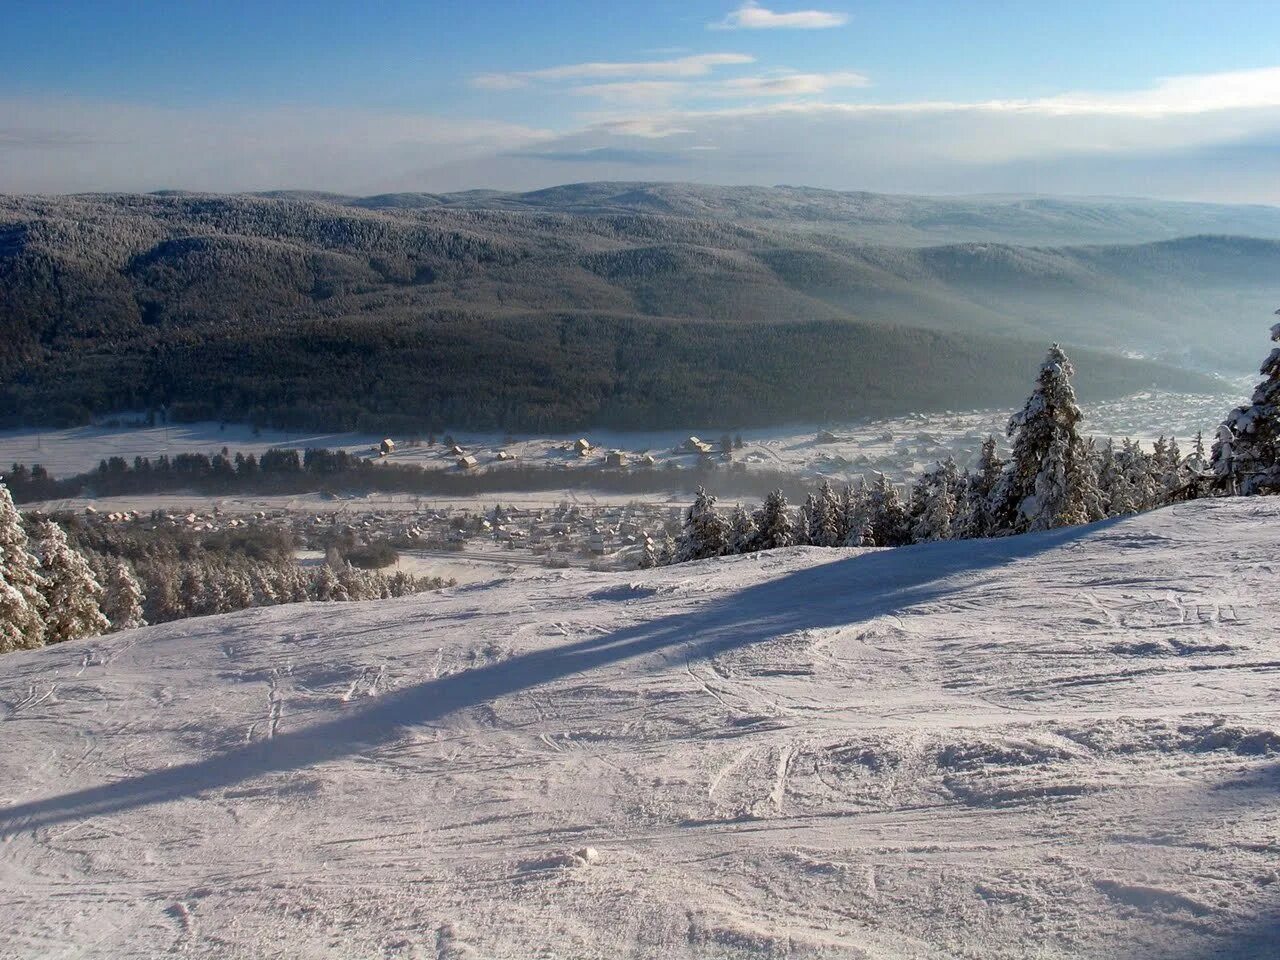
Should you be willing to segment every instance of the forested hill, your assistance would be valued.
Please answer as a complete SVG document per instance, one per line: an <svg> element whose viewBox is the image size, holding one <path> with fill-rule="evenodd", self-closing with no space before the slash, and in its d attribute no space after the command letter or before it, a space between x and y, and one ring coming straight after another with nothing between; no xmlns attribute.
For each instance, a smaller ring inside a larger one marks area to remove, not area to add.
<svg viewBox="0 0 1280 960"><path fill-rule="evenodd" d="M113 410L168 406L181 416L215 416L294 426L400 428L423 424L524 429L754 423L1012 403L1050 339L1081 348L1082 393L1100 398L1147 385L1204 386L1202 379L1167 366L1114 359L1125 352L1207 368L1240 368L1256 362L1256 325L1280 296L1280 241L1208 235L1138 245L1032 247L990 243L894 247L852 239L848 222L824 231L816 213L802 231L791 218L733 217L730 201L704 195L705 216L627 210L616 199L598 209L492 193L428 199L172 195L0 198L0 415L7 420L76 420Z"/></svg>

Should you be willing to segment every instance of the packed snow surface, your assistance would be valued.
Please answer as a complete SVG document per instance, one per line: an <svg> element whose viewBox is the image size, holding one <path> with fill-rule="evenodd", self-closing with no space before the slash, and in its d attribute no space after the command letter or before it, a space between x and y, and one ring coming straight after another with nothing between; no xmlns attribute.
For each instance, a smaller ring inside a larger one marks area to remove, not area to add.
<svg viewBox="0 0 1280 960"><path fill-rule="evenodd" d="M892 550L793 549L628 574L525 570L506 581L395 601L278 607L168 624L6 657L0 666L4 748L0 753L0 953L7 956L144 957L731 958L1269 957L1280 950L1280 498L1195 502L1120 521L1001 540L937 543Z"/></svg>

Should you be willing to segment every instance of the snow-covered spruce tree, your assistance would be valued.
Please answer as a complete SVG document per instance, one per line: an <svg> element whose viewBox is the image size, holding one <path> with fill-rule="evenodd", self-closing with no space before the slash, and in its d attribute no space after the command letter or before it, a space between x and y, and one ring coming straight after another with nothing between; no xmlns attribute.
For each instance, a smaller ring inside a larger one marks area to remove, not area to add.
<svg viewBox="0 0 1280 960"><path fill-rule="evenodd" d="M864 481L860 478L856 487L852 485L846 485L841 495L841 516L840 520L841 538L840 545L848 547L862 547L874 545L870 521L870 503Z"/></svg>
<svg viewBox="0 0 1280 960"><path fill-rule="evenodd" d="M869 523L872 545L882 547L902 546L911 543L908 511L895 485L883 474L878 474L868 493Z"/></svg>
<svg viewBox="0 0 1280 960"><path fill-rule="evenodd" d="M1083 446L1078 430L1082 417L1070 380L1075 370L1059 345L1054 343L1041 367L1035 388L1022 410L1011 418L1008 429L1012 447L1011 458L992 494L993 533L1002 534L1041 530L1084 522L1079 472Z"/></svg>
<svg viewBox="0 0 1280 960"><path fill-rule="evenodd" d="M1101 457L1097 450L1094 439L1090 437L1085 441L1080 462L1080 467L1077 475L1081 505L1084 515L1085 522L1094 522L1107 518L1107 512L1099 479Z"/></svg>
<svg viewBox="0 0 1280 960"><path fill-rule="evenodd" d="M758 549L767 550L787 547L796 544L794 524L786 498L780 489L776 489L767 495L754 518L758 539Z"/></svg>
<svg viewBox="0 0 1280 960"><path fill-rule="evenodd" d="M1275 347L1259 370L1264 378L1257 386L1249 404L1233 410L1220 427L1212 452L1212 468L1219 488L1224 492L1245 495L1280 493L1280 347ZM1280 322L1271 327L1271 340L1280 344Z"/></svg>
<svg viewBox="0 0 1280 960"><path fill-rule="evenodd" d="M108 621L113 632L147 625L142 611L145 598L141 585L124 560L116 560L108 569L103 583L104 597L101 608Z"/></svg>
<svg viewBox="0 0 1280 960"><path fill-rule="evenodd" d="M807 514L807 542L815 546L832 547L839 546L842 541L841 504L828 480L824 478L819 485L816 495L812 497Z"/></svg>
<svg viewBox="0 0 1280 960"><path fill-rule="evenodd" d="M918 511L912 527L911 536L913 542L927 542L952 539L953 533L953 520L957 506L954 491L954 463L950 464L950 472L944 464L936 470L924 475L915 495Z"/></svg>
<svg viewBox="0 0 1280 960"><path fill-rule="evenodd" d="M953 537L960 539L982 538L992 535L993 524L992 509L992 494L1000 480L1005 462L999 458L996 437L988 436L983 442L979 456L973 472L966 475L957 496L956 520L953 524Z"/></svg>
<svg viewBox="0 0 1280 960"><path fill-rule="evenodd" d="M38 570L38 559L30 553L28 538L23 528L21 518L5 485L0 482L0 653L38 647L44 642L44 617L46 602L41 591L42 579Z"/></svg>
<svg viewBox="0 0 1280 960"><path fill-rule="evenodd" d="M723 555L728 551L730 530L728 522L716 509L716 498L707 493L703 487L698 486L694 501L686 513L683 526L676 544L674 562L680 563Z"/></svg>
<svg viewBox="0 0 1280 960"><path fill-rule="evenodd" d="M742 554L754 552L759 549L758 542L758 533L752 513L738 505L733 511L730 521L730 540L729 553L734 554Z"/></svg>
<svg viewBox="0 0 1280 960"><path fill-rule="evenodd" d="M1159 480L1159 472L1152 457L1145 453L1138 442L1126 439L1121 452L1122 461L1127 478L1132 486L1134 502L1138 511L1149 511L1162 504L1161 487Z"/></svg>
<svg viewBox="0 0 1280 960"><path fill-rule="evenodd" d="M63 642L101 634L111 627L100 606L104 593L85 558L71 547L62 528L47 519L38 523L35 533L43 583L41 589L46 602L45 627L45 642L49 644Z"/></svg>

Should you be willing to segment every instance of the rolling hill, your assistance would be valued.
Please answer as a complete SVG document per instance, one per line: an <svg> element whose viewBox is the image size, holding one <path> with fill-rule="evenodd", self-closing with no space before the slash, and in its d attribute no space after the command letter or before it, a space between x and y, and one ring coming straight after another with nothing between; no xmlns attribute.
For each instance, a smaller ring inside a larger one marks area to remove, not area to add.
<svg viewBox="0 0 1280 960"><path fill-rule="evenodd" d="M0 198L0 417L71 420L114 409L168 406L197 415L286 423L326 406L307 426L380 428L403 420L481 427L675 426L679 422L742 423L1013 403L1048 340L1083 349L1084 385L1098 397L1149 384L1204 386L1204 381L1173 368L1238 371L1255 365L1262 322L1280 298L1280 239L1270 209L1110 201L934 200L800 190L597 184L515 195L481 192L354 199L327 195L217 196L187 194ZM1034 235L1098 239L1230 226L1261 236L1195 235L1137 243L1032 246L1009 240ZM968 237L961 242L923 245L879 243L876 223L907 224L921 237ZM1166 366L1118 361L1116 356L1142 357Z"/></svg>

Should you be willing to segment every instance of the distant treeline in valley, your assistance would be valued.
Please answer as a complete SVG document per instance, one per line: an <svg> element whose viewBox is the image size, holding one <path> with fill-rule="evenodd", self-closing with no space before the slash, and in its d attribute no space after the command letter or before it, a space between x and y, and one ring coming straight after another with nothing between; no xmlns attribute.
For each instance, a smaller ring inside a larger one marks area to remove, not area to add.
<svg viewBox="0 0 1280 960"><path fill-rule="evenodd" d="M627 494L663 492L692 494L698 487L714 481L721 488L742 496L760 496L776 488L799 493L804 480L794 473L756 468L748 470L707 459L689 468L631 468L623 470L589 466L566 469L513 463L480 471L443 470L372 460L345 451L312 448L302 452L292 449L269 449L261 455L184 453L169 457L108 458L92 471L64 478L54 478L40 465L13 464L0 478L18 504L79 498L187 492L218 496L241 494L290 495L317 492L383 492L445 497L466 497L518 491L587 490Z"/></svg>

